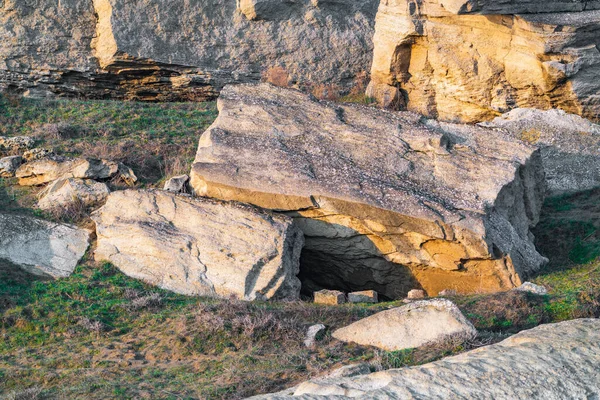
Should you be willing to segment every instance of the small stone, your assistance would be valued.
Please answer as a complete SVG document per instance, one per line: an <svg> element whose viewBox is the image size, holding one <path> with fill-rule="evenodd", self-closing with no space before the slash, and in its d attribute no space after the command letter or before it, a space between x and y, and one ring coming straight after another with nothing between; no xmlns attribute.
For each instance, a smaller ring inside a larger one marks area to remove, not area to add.
<svg viewBox="0 0 600 400"><path fill-rule="evenodd" d="M376 291L372 290L364 290L366 291L353 292L348 294L348 302L353 303L378 303L378 295Z"/></svg>
<svg viewBox="0 0 600 400"><path fill-rule="evenodd" d="M407 299L414 300L420 299L424 299L426 296L426 294L424 290L418 289L412 289L414 290L410 290L407 295Z"/></svg>
<svg viewBox="0 0 600 400"><path fill-rule="evenodd" d="M325 325L321 324L317 324L309 327L307 331L306 338L304 341L304 345L307 347L313 347L318 336L326 329Z"/></svg>
<svg viewBox="0 0 600 400"><path fill-rule="evenodd" d="M457 296L457 291L452 289L445 289L441 291L440 291L438 295L438 296L445 297Z"/></svg>
<svg viewBox="0 0 600 400"><path fill-rule="evenodd" d="M10 177L14 177L16 171L23 161L21 156L12 156L8 157L0 158L0 177L6 178Z"/></svg>
<svg viewBox="0 0 600 400"><path fill-rule="evenodd" d="M319 304L332 305L336 305L346 303L346 297L344 293L340 291L334 290L329 290L325 289L314 293L314 303Z"/></svg>
<svg viewBox="0 0 600 400"><path fill-rule="evenodd" d="M548 292L546 288L542 286L534 284L530 282L526 282L514 289L516 291L527 292L539 295L544 295L548 294Z"/></svg>
<svg viewBox="0 0 600 400"><path fill-rule="evenodd" d="M166 181L163 190L172 192L177 193L188 193L187 184L190 178L187 174L173 177Z"/></svg>

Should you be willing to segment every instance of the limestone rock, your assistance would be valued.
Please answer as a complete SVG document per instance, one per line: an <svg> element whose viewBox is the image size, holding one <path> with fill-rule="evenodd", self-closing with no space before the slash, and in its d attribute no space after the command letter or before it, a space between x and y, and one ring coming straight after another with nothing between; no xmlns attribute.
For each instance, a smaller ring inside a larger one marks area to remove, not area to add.
<svg viewBox="0 0 600 400"><path fill-rule="evenodd" d="M544 295L548 294L548 292L546 288L542 286L534 284L530 282L524 282L523 284L513 290L527 292L539 295Z"/></svg>
<svg viewBox="0 0 600 400"><path fill-rule="evenodd" d="M285 212L294 217L307 238L301 261L301 279L310 280L320 287L349 291L371 289L388 298L403 298L410 288L421 287L433 296L450 285L461 293L504 290L520 285L523 278L536 271L546 260L535 249L531 241L529 228L537 223L545 189L541 159L537 149L506 134L477 127L441 123L425 120L413 113L394 113L369 107L323 103L297 91L262 84L230 86L224 89L218 102L220 113L213 125L202 135L191 175L191 186L198 195L251 203L266 208Z"/></svg>
<svg viewBox="0 0 600 400"><path fill-rule="evenodd" d="M13 153L30 149L34 146L35 142L33 138L26 136L20 136L10 137L0 136L0 153Z"/></svg>
<svg viewBox="0 0 600 400"><path fill-rule="evenodd" d="M57 207L64 208L74 204L80 204L86 206L90 206L98 204L102 202L108 197L110 190L106 184L89 179L69 178L63 178L55 181L48 186L44 191L38 203L39 208L45 210L50 210Z"/></svg>
<svg viewBox="0 0 600 400"><path fill-rule="evenodd" d="M163 191L126 190L111 193L105 205L91 216L96 224L98 243L95 253L96 260L108 260L127 275L175 292L190 295L221 296L225 297L234 296L245 300L298 299L301 282L297 279L300 252L303 242L302 234L287 217L261 211L249 206L206 199L196 199Z"/></svg>
<svg viewBox="0 0 600 400"><path fill-rule="evenodd" d="M48 157L22 165L16 172L16 177L20 179L18 184L28 186L45 184L60 178L75 178L100 180L112 178L116 176L121 176L126 183L134 183L137 179L131 170L119 163L113 161L81 158L71 159L57 156L52 157Z"/></svg>
<svg viewBox="0 0 600 400"><path fill-rule="evenodd" d="M0 177L6 178L9 177L14 177L16 171L22 163L23 160L21 156L10 156L8 157L0 158Z"/></svg>
<svg viewBox="0 0 600 400"><path fill-rule="evenodd" d="M352 292L348 294L348 302L353 303L378 303L378 296L376 291L370 290L366 290L364 291Z"/></svg>
<svg viewBox="0 0 600 400"><path fill-rule="evenodd" d="M407 101L407 109L443 120L469 122L487 120L517 107L558 108L589 117L596 116L600 111L600 81L596 78L600 64L600 52L596 46L600 27L600 13L597 2L577 1L501 1L449 1L427 0L420 2L405 0L381 1L376 20L375 44L371 76L370 92L382 103L389 101L383 96L390 90L400 89Z"/></svg>
<svg viewBox="0 0 600 400"><path fill-rule="evenodd" d="M362 345L373 346L389 351L394 351L419 347L429 343L441 342L449 337L458 336L469 338L476 336L477 332L473 326L453 303L445 299L435 299L414 302L404 306L380 312L333 332L332 337L345 342L354 342Z"/></svg>
<svg viewBox="0 0 600 400"><path fill-rule="evenodd" d="M305 400L321 398L349 399L353 398L370 399L492 399L504 400L515 399L537 399L552 400L593 398L600 390L600 373L597 366L600 362L600 319L581 319L540 326L517 334L499 343L419 366L395 369L355 377L330 379L306 382L298 386L292 395L279 394L256 396L252 400Z"/></svg>
<svg viewBox="0 0 600 400"><path fill-rule="evenodd" d="M190 179L188 175L182 175L169 178L165 183L163 190L172 192L177 193L188 193L187 185Z"/></svg>
<svg viewBox="0 0 600 400"><path fill-rule="evenodd" d="M314 303L318 304L331 305L336 305L346 303L346 297L344 293L340 291L324 289L314 293Z"/></svg>
<svg viewBox="0 0 600 400"><path fill-rule="evenodd" d="M559 195L592 189L600 186L600 126L576 115L555 109L549 110L523 109L519 108L511 111L481 125L485 127L503 129L507 131L517 139L532 143L540 147L545 172L549 195Z"/></svg>
<svg viewBox="0 0 600 400"><path fill-rule="evenodd" d="M308 330L307 331L306 338L304 341L304 345L309 348L314 346L316 340L318 335L325 331L326 327L325 325L321 324L316 324L311 326L310 326Z"/></svg>
<svg viewBox="0 0 600 400"><path fill-rule="evenodd" d="M7 214L0 214L0 259L5 259L34 274L58 278L70 276L79 261L84 255L88 247L89 233L82 229L68 225L50 222L27 216Z"/></svg>
<svg viewBox="0 0 600 400"><path fill-rule="evenodd" d="M408 292L407 297L408 299L413 300L423 299L427 296L426 295L425 291L418 289L413 289Z"/></svg>
<svg viewBox="0 0 600 400"><path fill-rule="evenodd" d="M52 149L44 148L33 148L33 149L25 151L23 154L23 159L27 162L29 162L43 159L44 158L49 157L54 155L54 153Z"/></svg>
<svg viewBox="0 0 600 400"><path fill-rule="evenodd" d="M53 94L99 98L113 97L125 99L163 101L180 100L198 100L215 97L225 84L236 82L257 82L268 68L280 65L286 69L294 82L309 84L331 83L347 88L357 75L369 70L372 58L374 23L378 0L328 0L324 1L296 0L143 0L132 2L128 0L60 1L29 0L26 4L18 1L0 2L0 88L47 96Z"/></svg>

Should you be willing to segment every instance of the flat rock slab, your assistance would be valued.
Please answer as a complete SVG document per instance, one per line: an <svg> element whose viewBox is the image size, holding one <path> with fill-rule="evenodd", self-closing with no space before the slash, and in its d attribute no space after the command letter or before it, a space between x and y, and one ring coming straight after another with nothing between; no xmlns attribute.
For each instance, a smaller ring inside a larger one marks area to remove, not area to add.
<svg viewBox="0 0 600 400"><path fill-rule="evenodd" d="M105 205L91 216L96 224L98 243L95 253L96 260L108 260L127 275L181 294L232 297L247 300L298 299L300 283L297 277L300 253L303 243L302 233L293 225L291 218L262 211L250 206L207 199L198 199L162 191L126 190L111 193Z"/></svg>
<svg viewBox="0 0 600 400"><path fill-rule="evenodd" d="M546 260L537 253L530 239L529 228L537 222L544 194L543 172L539 150L508 135L473 126L434 123L412 113L395 113L368 107L324 103L297 91L262 84L230 86L224 89L218 102L220 113L213 125L202 135L191 175L191 185L197 194L227 200L236 200L287 213L294 217L306 236L306 246L303 252L301 277L323 287L350 291L370 289L390 298L402 297L413 287L422 287L432 296L449 286L463 292L503 290L519 285L522 277L537 270Z"/></svg>
<svg viewBox="0 0 600 400"><path fill-rule="evenodd" d="M362 345L373 346L389 351L394 351L419 347L432 343L440 342L452 336L460 336L464 338L470 338L476 336L477 332L473 326L453 303L445 299L434 299L414 302L404 306L380 312L335 331L332 336L337 339L346 342L354 342Z"/></svg>
<svg viewBox="0 0 600 400"><path fill-rule="evenodd" d="M581 319L540 326L517 334L497 344L481 348L421 366L390 370L357 377L329 379L302 383L288 395L286 390L278 394L255 396L252 400L286 400L348 399L352 398L369 399L484 399L512 400L517 399L538 399L551 400L595 398L600 392L600 319Z"/></svg>
<svg viewBox="0 0 600 400"><path fill-rule="evenodd" d="M518 108L481 125L486 127L502 129L513 135L516 139L531 143L540 147L544 166L549 195L557 195L587 190L600 187L600 125L594 123L575 114L570 114L558 109L544 110L525 108Z"/></svg>
<svg viewBox="0 0 600 400"><path fill-rule="evenodd" d="M72 226L43 220L27 216L8 214L0 214L0 259L5 259L36 275L48 276L56 278L69 277L85 253L88 247L89 233L85 230Z"/></svg>

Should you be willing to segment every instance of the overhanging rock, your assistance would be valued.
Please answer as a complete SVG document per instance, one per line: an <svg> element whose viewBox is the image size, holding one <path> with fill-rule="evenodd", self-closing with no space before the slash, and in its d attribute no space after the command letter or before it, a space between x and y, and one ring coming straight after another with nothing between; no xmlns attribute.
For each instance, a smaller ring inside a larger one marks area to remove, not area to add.
<svg viewBox="0 0 600 400"><path fill-rule="evenodd" d="M522 278L538 270L546 260L535 250L529 228L536 224L544 194L543 170L538 149L504 134L478 127L435 123L410 112L394 113L368 107L324 103L299 92L262 84L225 87L218 102L219 117L202 136L191 174L191 184L197 195L246 202L292 215L305 234L306 242L301 262L301 278L306 286L334 288L348 290L373 289L390 298L402 297L410 288L423 287L431 296L446 288L461 292L492 291L507 289L521 283Z"/></svg>

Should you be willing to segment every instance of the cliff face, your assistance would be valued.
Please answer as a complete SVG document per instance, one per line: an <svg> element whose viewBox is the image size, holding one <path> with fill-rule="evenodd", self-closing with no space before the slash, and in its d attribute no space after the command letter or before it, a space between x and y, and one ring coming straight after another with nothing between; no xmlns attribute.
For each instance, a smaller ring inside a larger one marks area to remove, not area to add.
<svg viewBox="0 0 600 400"><path fill-rule="evenodd" d="M598 70L600 65L600 54L597 47L600 41L600 11L595 11L600 3L583 1L528 1L524 2L456 1L442 3L436 0L413 1L401 0L382 0L377 16L371 92L381 103L390 104L398 87L408 109L441 119L466 122L486 120L516 107L558 108L585 116L596 116L600 110Z"/></svg>
<svg viewBox="0 0 600 400"><path fill-rule="evenodd" d="M350 0L309 0L277 1L240 0L236 2L220 0L135 0L63 0L18 2L14 0L5 0L0 6L0 87L43 95L48 93L149 100L199 99L213 97L227 83L258 81L265 69L282 65L288 72L292 81L303 84L334 83L341 86L348 85L358 73L369 70L372 57L374 20L378 1L372 0L358 3Z"/></svg>

